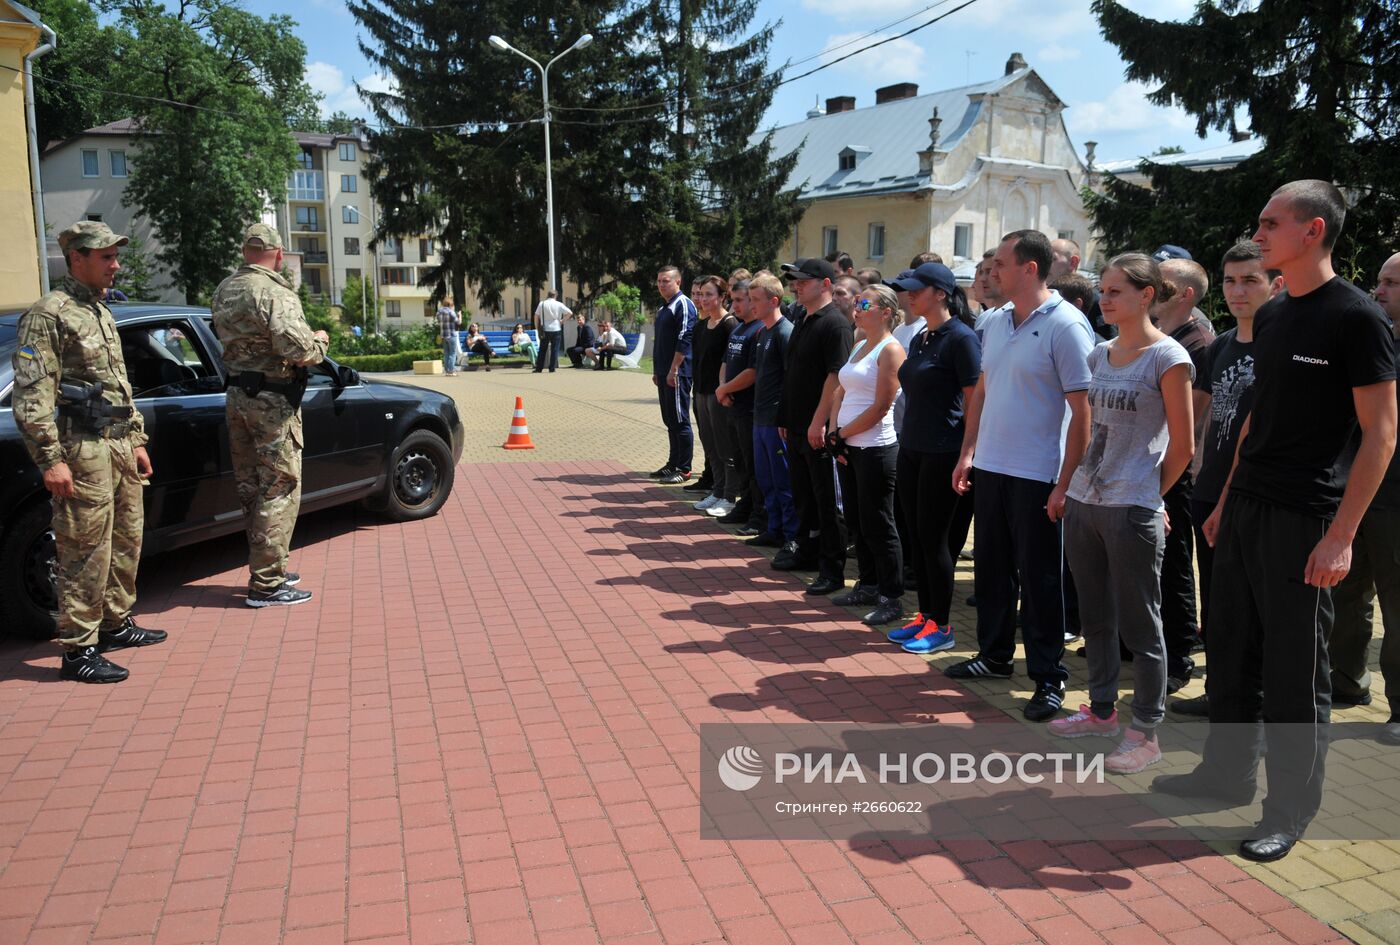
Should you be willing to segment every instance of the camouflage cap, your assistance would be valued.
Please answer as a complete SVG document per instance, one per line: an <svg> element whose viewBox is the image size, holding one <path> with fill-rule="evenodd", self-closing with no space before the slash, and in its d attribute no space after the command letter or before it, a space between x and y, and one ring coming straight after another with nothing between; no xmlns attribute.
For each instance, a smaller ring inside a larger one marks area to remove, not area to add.
<svg viewBox="0 0 1400 945"><path fill-rule="evenodd" d="M129 240L127 236L116 234L105 222L85 220L73 224L61 232L57 238L61 251L65 255L72 250L95 249L104 249L114 246L123 246L128 244Z"/></svg>
<svg viewBox="0 0 1400 945"><path fill-rule="evenodd" d="M273 227L265 223L255 223L245 229L243 235L243 245L257 244L266 249L280 249L283 245L278 231Z"/></svg>

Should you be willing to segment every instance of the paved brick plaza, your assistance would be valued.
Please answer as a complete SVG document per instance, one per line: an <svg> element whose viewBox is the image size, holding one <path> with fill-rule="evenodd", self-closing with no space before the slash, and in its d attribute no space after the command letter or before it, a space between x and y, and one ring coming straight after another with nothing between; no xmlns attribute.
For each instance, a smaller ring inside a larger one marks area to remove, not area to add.
<svg viewBox="0 0 1400 945"><path fill-rule="evenodd" d="M298 609L251 611L238 595L246 579L241 539L225 539L144 562L139 615L173 634L169 645L117 655L133 676L121 686L83 687L57 681L53 648L9 643L0 650L0 943L209 943L736 943L1219 943L1399 941L1400 854L1394 844L1308 843L1274 868L1250 868L1192 841L1166 850L1148 844L927 842L912 844L701 840L698 829L698 723L716 721L979 719L1001 717L1020 702L1004 685L959 686L879 641L842 608L801 598L797 582L636 472L659 465L663 450L650 381L634 374L561 371L555 376L503 369L425 381L458 394L470 425L454 497L436 519L399 527L347 508L303 519L293 560L317 599ZM511 454L500 450L516 393L523 394L537 451ZM484 521L468 513L476 500L512 511Z"/></svg>

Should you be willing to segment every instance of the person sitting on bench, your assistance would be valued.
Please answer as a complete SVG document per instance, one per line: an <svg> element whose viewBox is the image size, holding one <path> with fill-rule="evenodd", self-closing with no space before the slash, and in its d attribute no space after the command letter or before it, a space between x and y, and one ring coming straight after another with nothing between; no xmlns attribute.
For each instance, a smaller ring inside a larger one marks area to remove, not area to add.
<svg viewBox="0 0 1400 945"><path fill-rule="evenodd" d="M576 317L577 329L577 334L573 345L566 350L574 369L583 368L583 358L587 349L591 348L595 342L594 330L587 324L586 317L579 313Z"/></svg>
<svg viewBox="0 0 1400 945"><path fill-rule="evenodd" d="M532 366L538 358L538 349L521 323L517 323L514 327L511 337L509 350L513 353L524 355Z"/></svg>
<svg viewBox="0 0 1400 945"><path fill-rule="evenodd" d="M594 370L613 370L612 362L614 354L619 353L625 354L629 348L622 334L613 328L610 322L606 320L600 323L596 341L593 346L585 350L584 354L595 361Z"/></svg>
<svg viewBox="0 0 1400 945"><path fill-rule="evenodd" d="M466 352L480 354L484 358L486 371L491 371L490 362L494 352L484 335L480 331L479 326L474 322L469 324L465 341L463 347Z"/></svg>

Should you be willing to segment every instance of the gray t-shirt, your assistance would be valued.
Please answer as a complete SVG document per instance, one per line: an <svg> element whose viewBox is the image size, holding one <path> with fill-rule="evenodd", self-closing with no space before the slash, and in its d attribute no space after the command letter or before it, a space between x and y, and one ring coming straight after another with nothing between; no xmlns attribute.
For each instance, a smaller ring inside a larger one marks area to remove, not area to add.
<svg viewBox="0 0 1400 945"><path fill-rule="evenodd" d="M1192 371L1192 360L1183 346L1170 338L1164 338L1144 350L1133 362L1117 368L1109 362L1108 352L1113 342L1099 343L1089 355L1088 365L1093 377L1088 393L1092 422L1090 441L1081 463L1074 474L1067 494L1079 502L1102 506L1133 506L1162 510L1159 470L1169 441L1164 405L1160 387L1162 376L1175 365L1184 364Z"/></svg>

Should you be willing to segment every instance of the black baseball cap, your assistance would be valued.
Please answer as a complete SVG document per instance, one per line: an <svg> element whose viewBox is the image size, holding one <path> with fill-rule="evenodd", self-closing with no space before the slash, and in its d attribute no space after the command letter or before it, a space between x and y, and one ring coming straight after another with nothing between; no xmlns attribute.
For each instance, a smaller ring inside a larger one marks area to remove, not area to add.
<svg viewBox="0 0 1400 945"><path fill-rule="evenodd" d="M821 258L802 258L793 263L782 264L781 270L785 277L794 280L817 279L835 280L840 274L833 264Z"/></svg>
<svg viewBox="0 0 1400 945"><path fill-rule="evenodd" d="M928 262L911 271L906 271L896 278L885 283L898 291L916 291L928 287L940 289L950 296L956 291L956 280L951 270L944 263Z"/></svg>

